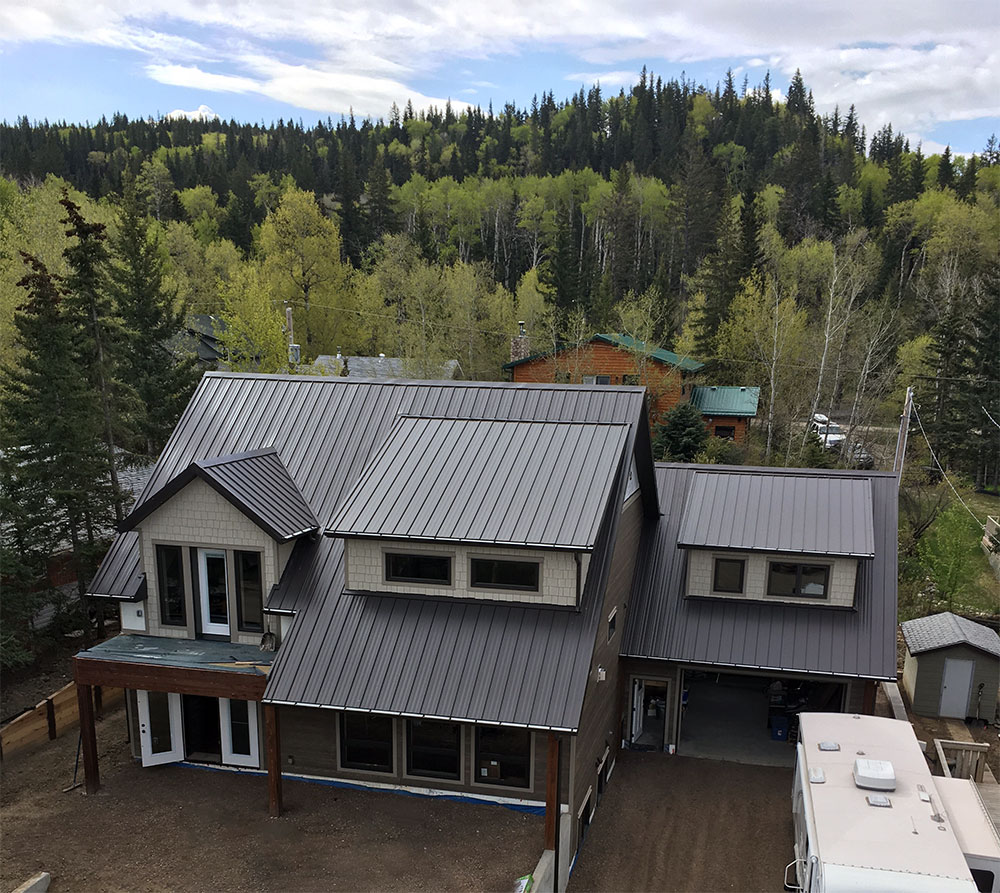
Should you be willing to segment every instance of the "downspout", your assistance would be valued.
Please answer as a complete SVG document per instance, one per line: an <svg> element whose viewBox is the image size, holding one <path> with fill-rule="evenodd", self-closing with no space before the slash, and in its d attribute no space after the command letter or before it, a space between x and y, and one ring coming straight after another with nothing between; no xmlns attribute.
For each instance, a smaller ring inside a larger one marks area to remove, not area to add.
<svg viewBox="0 0 1000 893"><path fill-rule="evenodd" d="M581 603L582 560L580 552L574 552L575 563L576 567L576 606L579 611Z"/></svg>

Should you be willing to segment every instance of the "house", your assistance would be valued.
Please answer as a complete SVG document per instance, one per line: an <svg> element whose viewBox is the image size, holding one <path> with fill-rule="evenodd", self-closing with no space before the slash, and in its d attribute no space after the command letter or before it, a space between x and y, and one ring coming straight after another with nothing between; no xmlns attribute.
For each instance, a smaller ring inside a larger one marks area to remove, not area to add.
<svg viewBox="0 0 1000 893"><path fill-rule="evenodd" d="M461 366L457 360L447 360L439 366L435 364L425 369L415 362L396 357L387 357L381 353L377 357L361 356L344 356L338 353L337 355L319 355L310 367L306 367L305 371L315 374L345 376L370 379L417 379L456 380L462 377Z"/></svg>
<svg viewBox="0 0 1000 893"><path fill-rule="evenodd" d="M964 719L973 716L986 720L994 720L1000 700L1000 635L989 627L949 612L904 621L901 626L905 647L905 653L902 685L909 698L914 712L921 715Z"/></svg>
<svg viewBox="0 0 1000 893"><path fill-rule="evenodd" d="M212 373L205 376L91 587L92 595L119 601L123 634L75 657L87 790L99 786L90 687L124 686L134 755L145 765L190 760L267 773L271 812L281 813L283 775L328 778L367 786L496 802L546 814L544 849L557 851L561 884L607 786L621 746L646 746L636 715L666 717L656 749L687 745L675 719L695 669L787 683L789 697L809 681L813 708L870 710L872 679L894 678L895 509L885 501L890 480L875 474L653 466L645 391L632 386L434 382ZM743 561L743 572L727 564L710 592L695 587L701 553ZM768 573L778 592L760 590Z"/></svg>
<svg viewBox="0 0 1000 893"><path fill-rule="evenodd" d="M757 413L760 391L759 387L721 386L703 386L695 385L691 391L690 402L700 410L711 436L732 440L743 444L747 439L750 423Z"/></svg>
<svg viewBox="0 0 1000 893"><path fill-rule="evenodd" d="M651 422L656 425L667 412L682 402L693 402L701 411L711 435L744 442L751 419L756 415L760 388L701 386L695 383L705 364L692 358L650 345L620 333L602 333L579 345L563 345L552 351L531 354L529 338L523 333L512 339L510 362L503 367L515 382L557 382L608 385L642 385L649 394Z"/></svg>
<svg viewBox="0 0 1000 893"><path fill-rule="evenodd" d="M215 369L225 360L225 348L222 342L222 337L226 330L226 323L219 317L208 314L188 314L185 323L185 330L172 338L169 344L171 350L176 353L196 356L200 365L206 368Z"/></svg>

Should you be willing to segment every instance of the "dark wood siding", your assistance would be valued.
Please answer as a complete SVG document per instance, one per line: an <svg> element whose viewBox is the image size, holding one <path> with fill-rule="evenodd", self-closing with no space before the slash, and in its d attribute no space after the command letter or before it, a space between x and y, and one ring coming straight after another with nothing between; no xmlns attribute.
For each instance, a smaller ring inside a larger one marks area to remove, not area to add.
<svg viewBox="0 0 1000 893"><path fill-rule="evenodd" d="M621 732L621 709L619 695L619 651L623 634L643 519L641 499L637 493L622 510L604 601L603 615L598 626L588 682L583 704L578 735L573 739L572 752L573 756L570 807L574 821L571 842L571 852L577 845L576 812L584 802L589 787L596 789L596 768L606 749L610 748L609 760L614 761L620 748ZM616 632L608 642L608 615L616 609ZM606 680L598 682L598 667L604 667Z"/></svg>

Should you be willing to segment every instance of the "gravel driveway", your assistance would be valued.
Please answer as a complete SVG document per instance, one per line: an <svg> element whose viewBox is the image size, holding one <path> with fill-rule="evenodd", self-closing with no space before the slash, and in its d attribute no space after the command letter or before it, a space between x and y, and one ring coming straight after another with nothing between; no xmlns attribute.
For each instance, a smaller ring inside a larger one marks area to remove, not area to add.
<svg viewBox="0 0 1000 893"><path fill-rule="evenodd" d="M784 866L792 860L793 833L791 815L792 770L713 761L654 753L622 752L569 882L569 893L584 891L781 891Z"/></svg>

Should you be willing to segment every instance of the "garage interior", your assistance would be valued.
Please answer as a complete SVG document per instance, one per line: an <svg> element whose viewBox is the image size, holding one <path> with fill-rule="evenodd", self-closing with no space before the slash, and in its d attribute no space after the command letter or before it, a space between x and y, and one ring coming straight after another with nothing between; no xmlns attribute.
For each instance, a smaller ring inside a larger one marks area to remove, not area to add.
<svg viewBox="0 0 1000 893"><path fill-rule="evenodd" d="M795 764L795 745L798 735L798 712L838 712L843 709L845 685L835 682L688 670L684 670L682 678L682 713L678 751L681 755L757 765L791 767Z"/></svg>

